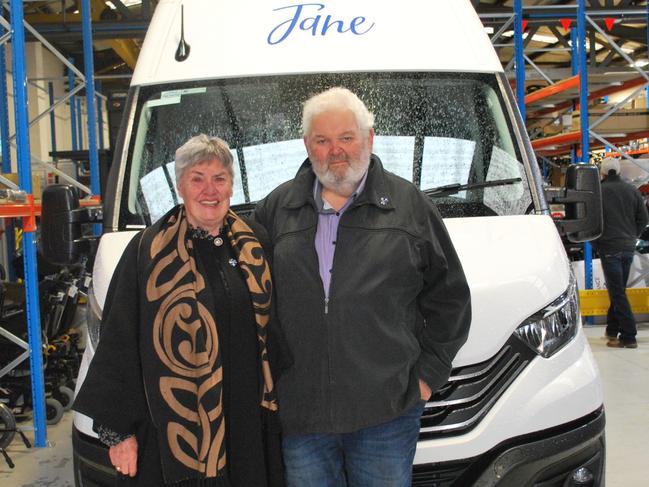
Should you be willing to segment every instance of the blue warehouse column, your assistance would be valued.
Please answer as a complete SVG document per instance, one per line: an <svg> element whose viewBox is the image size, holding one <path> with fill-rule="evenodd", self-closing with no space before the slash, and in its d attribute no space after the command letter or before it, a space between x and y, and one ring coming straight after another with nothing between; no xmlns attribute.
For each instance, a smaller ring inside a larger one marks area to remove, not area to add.
<svg viewBox="0 0 649 487"><path fill-rule="evenodd" d="M577 19L577 30L578 58L580 82L580 117L581 139L581 163L588 164L590 151L589 142L588 95L588 81L587 64L586 41L586 23L585 0L578 0ZM584 242L584 277L586 289L592 289L593 284L592 267L592 245L588 242ZM587 323L592 324L592 318L587 318Z"/></svg>
<svg viewBox="0 0 649 487"><path fill-rule="evenodd" d="M35 432L35 446L46 447L46 422L41 334L36 254L34 234L35 228L25 225L23 235L23 247L26 302L33 405L33 417ZM12 32L13 89L16 125L16 138L19 180L20 187L31 196L32 190L28 116L27 81L25 62L25 39L23 23L23 7L22 0L10 0Z"/></svg>
<svg viewBox="0 0 649 487"><path fill-rule="evenodd" d="M6 74L7 72L6 65L5 46L0 44L0 135L2 158L2 173L8 173L12 172L9 130L8 101L7 84ZM5 232L7 248L7 264L8 262L7 275L9 281L14 282L16 277L13 264L15 252L15 237L13 220L7 219L5 222Z"/></svg>
<svg viewBox="0 0 649 487"><path fill-rule="evenodd" d="M7 72L6 65L5 46L0 44L0 131L2 155L2 173L10 173L12 169L11 164L8 111L8 99L6 73Z"/></svg>
<svg viewBox="0 0 649 487"><path fill-rule="evenodd" d="M514 0L514 7L515 18L514 23L514 39L516 86L516 97L523 124L525 124L526 113L525 104L525 70L523 46L523 32L522 23L523 19L522 10L522 0Z"/></svg>
<svg viewBox="0 0 649 487"><path fill-rule="evenodd" d="M93 47L92 40L90 0L82 0L82 23L83 37L84 59L84 73L86 80L86 94L88 137L89 160L90 164L91 189L94 195L100 195L100 185L99 168L97 148L97 120L95 106L94 73Z"/></svg>
<svg viewBox="0 0 649 487"><path fill-rule="evenodd" d="M571 27L570 31L571 45L571 75L574 76L579 73L579 65L577 33L577 29ZM571 147L571 163L575 163L577 160L577 156L574 144ZM574 101L573 103L573 109L571 109L571 114L574 110Z"/></svg>
<svg viewBox="0 0 649 487"><path fill-rule="evenodd" d="M88 146L90 173L90 185L93 195L101 197L100 177L97 146L97 120L95 104L94 65L92 40L91 19L90 0L82 0L82 23L84 58L84 73L86 80L86 94L87 116L88 138ZM100 235L102 228L101 224L93 224L93 231L95 235Z"/></svg>

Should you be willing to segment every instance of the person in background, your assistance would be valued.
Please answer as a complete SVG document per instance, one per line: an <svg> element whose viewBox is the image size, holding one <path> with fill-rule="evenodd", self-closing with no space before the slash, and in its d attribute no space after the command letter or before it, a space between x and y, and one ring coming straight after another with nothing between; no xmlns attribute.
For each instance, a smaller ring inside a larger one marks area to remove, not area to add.
<svg viewBox="0 0 649 487"><path fill-rule="evenodd" d="M373 154L373 116L357 96L345 88L333 88L308 99L303 108L303 137L308 156L293 180L279 186L257 205L255 217L268 231L274 247L273 265L280 321L295 362L284 374L278 388L283 435L283 455L289 487L409 487L422 411L432 392L447 382L453 358L467 339L471 318L470 291L458 257L440 215L431 200L410 183L384 170L380 158Z"/></svg>
<svg viewBox="0 0 649 487"><path fill-rule="evenodd" d="M101 441L109 447L109 455L121 484L144 486L266 487L284 485L274 380L277 364L289 364L277 351L283 342L271 319L272 283L264 246L264 231L256 224L246 222L229 209L233 186L233 157L225 141L201 134L189 140L175 152L175 167L178 192L184 201L151 226L133 237L115 270L103 309L101 339L73 408L92 418Z"/></svg>
<svg viewBox="0 0 649 487"><path fill-rule="evenodd" d="M600 172L604 178L601 186L603 211L603 232L595 243L600 258L610 302L607 317L606 337L608 338L607 346L617 348L637 348L636 336L637 332L635 319L625 292L637 239L642 233L649 221L647 209L640 193L635 187L620 178L620 159L607 158L602 161Z"/></svg>

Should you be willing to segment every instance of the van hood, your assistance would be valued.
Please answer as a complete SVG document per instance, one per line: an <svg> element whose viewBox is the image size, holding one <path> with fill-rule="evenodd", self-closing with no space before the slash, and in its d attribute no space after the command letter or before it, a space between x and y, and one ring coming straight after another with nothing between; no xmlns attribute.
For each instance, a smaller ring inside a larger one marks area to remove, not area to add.
<svg viewBox="0 0 649 487"><path fill-rule="evenodd" d="M191 80L300 73L405 71L502 72L503 67L479 18L469 0L435 1L401 0L397 9L394 3L371 0L324 0L316 2L291 2L283 0L240 0L234 1L196 0L163 0L158 3L144 41L132 79L132 86ZM184 16L184 38L190 49L188 57L182 61L175 60L181 33L181 8Z"/></svg>
<svg viewBox="0 0 649 487"><path fill-rule="evenodd" d="M471 289L472 309L472 323L467 341L454 360L454 366L468 365L486 360L496 354L517 327L527 318L562 294L568 286L570 277L570 267L563 245L550 216L522 215L518 216L507 216L446 219L445 223L455 246Z"/></svg>
<svg viewBox="0 0 649 487"><path fill-rule="evenodd" d="M450 219L444 220L455 246L471 289L472 305L472 322L467 342L456 356L454 367L477 363L488 359L497 353L520 323L563 293L569 285L570 267L563 245L550 216L523 215ZM101 240L94 267L94 291L98 304L103 308L107 290L114 270L126 246L137 232L106 233Z"/></svg>

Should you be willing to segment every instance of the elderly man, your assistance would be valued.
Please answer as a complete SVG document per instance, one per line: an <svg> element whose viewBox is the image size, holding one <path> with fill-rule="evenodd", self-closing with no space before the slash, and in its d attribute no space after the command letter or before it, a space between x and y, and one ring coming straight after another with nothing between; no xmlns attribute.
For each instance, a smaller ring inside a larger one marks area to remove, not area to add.
<svg viewBox="0 0 649 487"><path fill-rule="evenodd" d="M463 270L440 216L431 201L409 182L385 171L379 158L373 154L373 116L360 99L347 89L334 88L313 97L304 104L303 121L304 142L309 156L293 179L274 190L256 209L256 217L268 230L274 245L274 271L279 317L294 356L294 366L286 372L278 386L283 433L283 452L289 487L358 486L386 487L409 486L422 411L430 394L447 381L454 356L466 340L471 317L470 294Z"/></svg>

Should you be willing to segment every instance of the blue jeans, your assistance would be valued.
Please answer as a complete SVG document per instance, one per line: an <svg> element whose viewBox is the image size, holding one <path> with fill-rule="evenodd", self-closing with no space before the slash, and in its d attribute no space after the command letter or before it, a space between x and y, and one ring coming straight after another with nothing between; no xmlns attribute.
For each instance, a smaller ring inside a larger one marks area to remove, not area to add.
<svg viewBox="0 0 649 487"><path fill-rule="evenodd" d="M411 485L412 466L420 425L420 419L426 402L421 401L403 415L389 422L350 433L338 434L314 434L285 437L283 441L283 453L286 472L287 487L407 487Z"/></svg>
<svg viewBox="0 0 649 487"><path fill-rule="evenodd" d="M623 251L619 252L607 252L600 255L602 267L610 300L610 306L607 315L607 323L606 334L610 336L619 336L619 339L624 342L635 342L637 332L635 319L630 305L625 292L634 253L631 251Z"/></svg>

